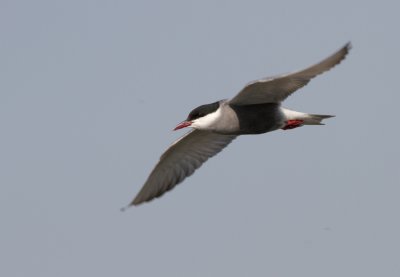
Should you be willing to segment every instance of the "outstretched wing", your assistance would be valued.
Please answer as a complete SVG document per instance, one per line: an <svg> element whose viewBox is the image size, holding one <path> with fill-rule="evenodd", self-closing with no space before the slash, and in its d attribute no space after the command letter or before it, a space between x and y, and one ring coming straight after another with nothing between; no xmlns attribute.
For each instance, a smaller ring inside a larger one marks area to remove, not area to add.
<svg viewBox="0 0 400 277"><path fill-rule="evenodd" d="M350 42L335 53L322 61L306 69L293 73L270 77L252 82L245 86L229 103L232 105L247 105L267 103L279 103L286 99L287 97L300 88L308 84L311 79L320 74L332 68L343 60L346 56L351 48Z"/></svg>
<svg viewBox="0 0 400 277"><path fill-rule="evenodd" d="M201 130L192 130L172 144L161 157L159 161L151 173L140 191L130 205L137 205L161 196L166 192L172 189L190 175L211 157L218 153L237 137L233 135L223 135Z"/></svg>

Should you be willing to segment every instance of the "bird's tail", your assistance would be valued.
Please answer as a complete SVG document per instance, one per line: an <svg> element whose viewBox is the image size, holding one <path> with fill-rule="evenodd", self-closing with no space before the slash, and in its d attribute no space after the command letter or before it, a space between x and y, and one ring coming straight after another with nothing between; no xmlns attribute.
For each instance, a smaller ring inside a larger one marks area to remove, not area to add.
<svg viewBox="0 0 400 277"><path fill-rule="evenodd" d="M281 108L283 114L286 121L298 121L298 124L305 125L323 125L322 120L329 118L334 117L333 115L310 114L308 113L299 112L283 108Z"/></svg>
<svg viewBox="0 0 400 277"><path fill-rule="evenodd" d="M331 115L311 114L290 110L285 108L281 108L282 111L284 116L285 121L285 125L281 128L284 130L292 129L295 128L300 127L304 125L323 125L322 120L333 117L335 116Z"/></svg>
<svg viewBox="0 0 400 277"><path fill-rule="evenodd" d="M308 115L304 117L304 125L324 125L322 122L322 120L329 118L334 117L334 115L330 115L312 114L306 114Z"/></svg>

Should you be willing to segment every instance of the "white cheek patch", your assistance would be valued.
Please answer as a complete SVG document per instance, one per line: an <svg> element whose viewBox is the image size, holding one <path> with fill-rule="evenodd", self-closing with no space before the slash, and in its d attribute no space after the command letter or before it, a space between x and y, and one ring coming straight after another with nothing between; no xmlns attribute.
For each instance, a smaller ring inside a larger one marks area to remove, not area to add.
<svg viewBox="0 0 400 277"><path fill-rule="evenodd" d="M193 120L191 127L198 129L204 129L202 130L212 129L212 127L216 121L220 118L221 114L221 110L219 107L216 111L206 115L206 116Z"/></svg>

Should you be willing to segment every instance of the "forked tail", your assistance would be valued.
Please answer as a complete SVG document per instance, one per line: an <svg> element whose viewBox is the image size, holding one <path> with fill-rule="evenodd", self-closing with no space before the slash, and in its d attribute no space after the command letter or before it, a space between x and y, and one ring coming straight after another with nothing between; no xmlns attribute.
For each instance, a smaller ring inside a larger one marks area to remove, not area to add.
<svg viewBox="0 0 400 277"><path fill-rule="evenodd" d="M334 117L334 115L329 115L311 114L307 114L304 119L304 125L324 125L322 122L322 120L329 118Z"/></svg>
<svg viewBox="0 0 400 277"><path fill-rule="evenodd" d="M283 130L293 129L294 128L300 127L304 125L323 125L322 120L329 118L334 117L333 115L329 115L311 114L299 112L283 108L281 108L285 118L285 124L287 124L282 127Z"/></svg>

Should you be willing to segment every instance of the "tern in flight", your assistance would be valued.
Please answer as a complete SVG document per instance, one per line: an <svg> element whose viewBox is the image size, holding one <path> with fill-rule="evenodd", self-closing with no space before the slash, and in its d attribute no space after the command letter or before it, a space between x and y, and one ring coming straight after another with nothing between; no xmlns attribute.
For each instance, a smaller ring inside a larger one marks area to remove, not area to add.
<svg viewBox="0 0 400 277"><path fill-rule="evenodd" d="M184 121L178 124L174 130L189 127L193 128L170 146L162 155L138 194L128 206L137 205L161 196L166 192L172 189L190 175L211 157L213 157L240 135L261 134L281 129L285 130L292 129L306 125L323 125L322 120L332 117L332 115L309 114L284 108L280 105L287 97L297 90L308 84L311 79L340 63L346 57L352 45L348 42L344 47L320 62L305 69L293 73L264 78L247 84L236 96L229 100L222 100L209 104L202 105L192 110Z"/></svg>

